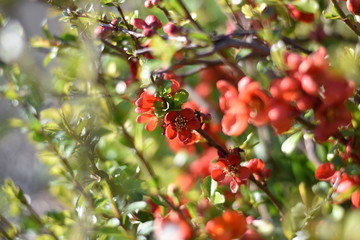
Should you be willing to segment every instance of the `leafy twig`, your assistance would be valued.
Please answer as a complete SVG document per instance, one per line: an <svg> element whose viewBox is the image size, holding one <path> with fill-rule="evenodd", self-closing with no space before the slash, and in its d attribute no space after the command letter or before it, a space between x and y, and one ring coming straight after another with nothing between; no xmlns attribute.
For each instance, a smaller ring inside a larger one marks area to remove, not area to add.
<svg viewBox="0 0 360 240"><path fill-rule="evenodd" d="M331 0L335 8L344 22L353 32L359 36L360 36L360 25L356 23L355 23L348 18L340 6L340 3L339 5L338 0Z"/></svg>

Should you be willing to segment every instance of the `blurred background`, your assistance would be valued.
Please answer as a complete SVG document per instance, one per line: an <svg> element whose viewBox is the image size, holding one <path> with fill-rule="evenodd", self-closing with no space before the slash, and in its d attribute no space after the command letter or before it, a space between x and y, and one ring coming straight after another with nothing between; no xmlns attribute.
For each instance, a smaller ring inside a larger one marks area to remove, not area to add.
<svg viewBox="0 0 360 240"><path fill-rule="evenodd" d="M49 177L45 166L38 161L35 149L29 142L26 135L18 129L8 127L8 118L21 117L21 112L7 100L0 98L0 107L1 111L0 118L1 123L0 130L0 183L6 178L11 178L30 196L32 204L37 211L42 212L58 207L54 199L46 190ZM25 39L29 39L33 36L42 34L41 27L42 21L46 18L47 10L46 4L37 1L23 0L0 0L0 13L2 14L12 22L16 24L18 23L23 27ZM32 54L34 62L41 68L42 57L45 56L40 53Z"/></svg>

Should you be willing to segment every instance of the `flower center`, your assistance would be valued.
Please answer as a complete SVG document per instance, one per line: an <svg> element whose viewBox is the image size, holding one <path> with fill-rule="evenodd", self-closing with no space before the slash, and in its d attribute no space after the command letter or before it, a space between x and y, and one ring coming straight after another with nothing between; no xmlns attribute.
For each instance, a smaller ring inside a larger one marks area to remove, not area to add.
<svg viewBox="0 0 360 240"><path fill-rule="evenodd" d="M179 115L179 117L178 115L175 119L175 126L177 130L185 128L187 128L187 126L188 120Z"/></svg>
<svg viewBox="0 0 360 240"><path fill-rule="evenodd" d="M224 170L224 171L227 177L228 176L235 177L238 171L239 167L239 166L232 165L228 165Z"/></svg>

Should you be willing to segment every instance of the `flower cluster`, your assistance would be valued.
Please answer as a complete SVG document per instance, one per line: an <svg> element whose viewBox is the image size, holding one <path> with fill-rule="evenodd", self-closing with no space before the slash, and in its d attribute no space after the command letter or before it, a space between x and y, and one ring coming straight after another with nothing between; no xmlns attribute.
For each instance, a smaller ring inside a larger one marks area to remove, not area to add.
<svg viewBox="0 0 360 240"><path fill-rule="evenodd" d="M227 82L222 80L217 83L217 87L221 95L219 101L220 107L224 114L222 121L223 132L228 135L235 136L240 135L247 127L248 123L259 126L269 123L272 125L278 134L282 133L290 129L294 122L295 118L307 110L313 109L315 113L315 118L318 124L314 129L315 135L315 139L319 142L324 142L330 137L336 135L339 127L346 126L351 122L351 114L345 105L348 98L352 96L354 89L354 84L348 81L329 67L329 63L325 60L326 50L321 47L318 51L306 57L293 53L286 54L285 59L285 64L287 68L287 77L276 79L270 85L270 95L260 88L260 84L247 77L242 78L238 84L238 90Z"/></svg>
<svg viewBox="0 0 360 240"><path fill-rule="evenodd" d="M158 29L162 27L162 23L161 22L156 16L152 15L148 15L145 19L145 20L139 18L135 18L132 23L133 26L138 29L142 29L142 33L145 37L149 37L155 34Z"/></svg>
<svg viewBox="0 0 360 240"><path fill-rule="evenodd" d="M315 139L320 142L326 141L331 136L335 135L338 131L339 127L348 125L351 120L351 116L350 111L346 108L345 103L349 97L353 94L354 87L353 83L348 81L342 76L338 74L329 68L329 64L326 59L326 50L321 47L318 51L306 57L302 57L298 54L292 53L286 55L285 60L288 76L280 79L273 81L270 87L270 91L275 100L269 110L269 116L274 109L282 110L287 120L283 122L284 124L275 127L279 133L286 131L291 127L295 114L286 114L286 112L301 113L309 109L313 109L315 113L315 118L319 124L314 128L315 135Z"/></svg>
<svg viewBox="0 0 360 240"><path fill-rule="evenodd" d="M315 173L315 178L322 181L329 181L333 185L335 192L333 198L338 204L342 202L351 196L351 201L354 206L358 208L360 207L360 175L350 175L342 171L344 170L336 170L335 166L331 163L324 163L318 167Z"/></svg>

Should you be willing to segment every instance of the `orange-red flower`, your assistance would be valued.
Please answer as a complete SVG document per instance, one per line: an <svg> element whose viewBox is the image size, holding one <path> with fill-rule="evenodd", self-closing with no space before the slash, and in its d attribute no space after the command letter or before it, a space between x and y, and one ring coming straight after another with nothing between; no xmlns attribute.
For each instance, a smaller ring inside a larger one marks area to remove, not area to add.
<svg viewBox="0 0 360 240"><path fill-rule="evenodd" d="M200 122L195 115L195 111L189 108L187 108L179 111L171 111L166 114L164 118L165 128L165 134L169 139L173 139L178 136L179 138L182 142L186 142L192 139L193 135L192 131L200 128Z"/></svg>
<svg viewBox="0 0 360 240"><path fill-rule="evenodd" d="M246 221L246 217L242 214L232 210L226 210L222 215L214 218L206 223L206 229L209 234L213 240L228 240L237 239L241 237L245 233L247 226Z"/></svg>
<svg viewBox="0 0 360 240"><path fill-rule="evenodd" d="M257 158L253 159L252 159L245 163L246 168L247 167L257 180L265 180L269 178L272 170L265 168L265 162L260 159L255 159Z"/></svg>
<svg viewBox="0 0 360 240"><path fill-rule="evenodd" d="M137 99L135 103L136 107L135 111L138 113L142 113L147 112L151 110L154 110L154 103L155 101L159 101L160 99L154 96L156 95L152 94L151 94L146 91L145 91L143 92L142 92L138 99Z"/></svg>
<svg viewBox="0 0 360 240"><path fill-rule="evenodd" d="M248 77L243 77L238 84L238 90L233 86L227 82L222 80L217 82L217 87L221 95L219 99L220 108L225 113L222 122L223 132L228 135L235 136L240 135L247 127L249 122L257 126L265 125L269 121L267 113L270 98L264 91L260 89L260 84L252 80Z"/></svg>
<svg viewBox="0 0 360 240"><path fill-rule="evenodd" d="M155 130L155 129L158 124L158 118L155 114L151 112L152 113L145 113L141 115L140 115L136 118L136 122L139 123L146 123L145 128L147 131L151 131Z"/></svg>

